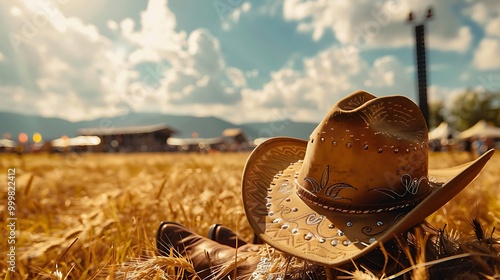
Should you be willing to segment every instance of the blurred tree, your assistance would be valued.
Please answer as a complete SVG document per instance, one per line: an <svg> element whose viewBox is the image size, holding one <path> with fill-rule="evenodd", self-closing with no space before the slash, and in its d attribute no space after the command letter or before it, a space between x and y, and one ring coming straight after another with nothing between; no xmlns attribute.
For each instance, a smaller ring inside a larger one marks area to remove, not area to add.
<svg viewBox="0 0 500 280"><path fill-rule="evenodd" d="M446 121L445 116L445 109L444 102L442 101L434 101L436 102L429 103L429 129L435 128L436 127L441 123L445 121Z"/></svg>
<svg viewBox="0 0 500 280"><path fill-rule="evenodd" d="M467 90L458 97L451 108L449 113L450 119L458 130L464 130L474 125L480 120L484 120L487 122L495 124L496 126L500 126L500 92L495 93L491 92L481 92L474 90Z"/></svg>

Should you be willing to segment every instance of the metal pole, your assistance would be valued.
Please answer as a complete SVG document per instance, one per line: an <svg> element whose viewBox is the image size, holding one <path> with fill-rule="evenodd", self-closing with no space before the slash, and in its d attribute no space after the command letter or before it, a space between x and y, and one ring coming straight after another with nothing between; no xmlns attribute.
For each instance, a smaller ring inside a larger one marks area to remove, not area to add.
<svg viewBox="0 0 500 280"><path fill-rule="evenodd" d="M428 127L429 125L429 113L427 95L427 79L426 58L425 33L424 24L419 25L415 26L416 51L417 73L418 84L419 104L420 110L421 110Z"/></svg>

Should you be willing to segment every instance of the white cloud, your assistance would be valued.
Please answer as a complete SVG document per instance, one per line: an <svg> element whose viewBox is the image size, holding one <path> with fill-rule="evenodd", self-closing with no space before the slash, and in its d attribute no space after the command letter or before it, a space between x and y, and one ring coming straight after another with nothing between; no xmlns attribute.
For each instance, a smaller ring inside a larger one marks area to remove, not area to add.
<svg viewBox="0 0 500 280"><path fill-rule="evenodd" d="M490 20L487 24L485 30L487 35L493 36L500 37L500 17L498 17Z"/></svg>
<svg viewBox="0 0 500 280"><path fill-rule="evenodd" d="M369 74L371 80L370 85L380 87L390 87L394 86L395 80L395 76L399 73L404 73L404 68L395 57L391 56L385 56L375 60L373 70Z"/></svg>
<svg viewBox="0 0 500 280"><path fill-rule="evenodd" d="M368 1L364 0L352 1L329 1L285 0L283 7L283 15L286 20L298 22L298 30L302 32L310 32L314 40L319 40L328 31L332 32L337 40L342 44L357 50L376 47L395 47L408 46L413 44L412 30L406 21L409 11L416 11L415 15L416 21L423 21L425 16L417 12L425 11L430 3L434 7L434 11L440 15L428 23L432 27L432 31L429 35L429 48L462 52L468 49L472 39L469 27L461 25L453 11L454 2L449 0L436 2L427 1L413 2L403 0L381 1Z"/></svg>
<svg viewBox="0 0 500 280"><path fill-rule="evenodd" d="M136 49L131 52L128 57L128 61L134 65L139 64L143 62L152 62L157 63L161 62L162 58L158 52L150 48L146 47L143 48L137 49Z"/></svg>
<svg viewBox="0 0 500 280"><path fill-rule="evenodd" d="M29 93L21 86L2 85L4 86L0 86L0 99L2 102L0 108L3 111L7 111L29 113L33 113L38 111L33 102L30 102L31 97Z"/></svg>
<svg viewBox="0 0 500 280"><path fill-rule="evenodd" d="M489 15L488 9L485 4L481 3L476 3L470 7L466 9L466 13L470 15L471 19L475 21L480 24L485 24L488 19L488 13Z"/></svg>
<svg viewBox="0 0 500 280"><path fill-rule="evenodd" d="M234 9L234 10L231 14L231 18L233 22L237 23L239 21L241 14L250 12L251 6L251 2L247 2L249 1L245 2L239 7Z"/></svg>
<svg viewBox="0 0 500 280"><path fill-rule="evenodd" d="M237 87L243 87L247 84L244 73L239 69L232 67L230 67L226 69L226 73L228 77L231 81L234 86Z"/></svg>
<svg viewBox="0 0 500 280"><path fill-rule="evenodd" d="M245 74L246 77L251 78L257 77L259 75L259 71L257 69L253 69L253 70L246 71Z"/></svg>
<svg viewBox="0 0 500 280"><path fill-rule="evenodd" d="M135 23L130 19L125 19L120 23L124 37L142 47L148 47L160 51L175 51L179 50L186 36L185 32L176 32L176 18L174 13L169 9L165 0L149 0L146 10L141 12L141 29L138 31L134 31Z"/></svg>
<svg viewBox="0 0 500 280"><path fill-rule="evenodd" d="M18 16L22 14L22 12L20 8L16 6L12 6L14 7L11 7L10 11L11 15Z"/></svg>
<svg viewBox="0 0 500 280"><path fill-rule="evenodd" d="M265 118L269 114L265 112L271 109L281 108L287 112L282 114L289 118L296 119L314 121L323 117L324 112L328 110L335 101L351 92L359 89L357 81L359 77L369 75L365 69L371 68L356 54L347 57L342 49L337 47L333 47L319 53L315 56L302 59L304 69L299 71L290 66L286 66L271 74L271 80L259 90L246 89L242 92L245 109L241 112L252 112L250 118Z"/></svg>
<svg viewBox="0 0 500 280"><path fill-rule="evenodd" d="M432 85L428 87L428 102L430 103L434 103L438 101L444 101L445 106L453 106L453 105L458 97L459 96L463 93L464 89L462 88L452 88L434 85Z"/></svg>
<svg viewBox="0 0 500 280"><path fill-rule="evenodd" d="M131 33L133 33L135 27L135 23L133 19L129 18L125 18L127 19L123 19L120 23L119 26L121 29L123 34L130 36Z"/></svg>
<svg viewBox="0 0 500 280"><path fill-rule="evenodd" d="M471 5L464 9L464 14L469 16L474 21L481 25L486 25L490 21L500 16L500 2L496 0L474 0Z"/></svg>
<svg viewBox="0 0 500 280"><path fill-rule="evenodd" d="M0 110L8 110L19 107L20 112L31 113L76 120L100 117L121 113L120 105L139 111L161 111L170 113L191 112L192 104L204 104L196 114L209 114L214 106L220 109L216 113L224 113L220 108L231 108L241 100L241 90L246 84L246 78L241 70L226 65L220 47L219 40L206 29L196 29L187 35L185 31L178 30L174 14L170 11L165 0L150 0L146 9L141 12L140 25L128 17L120 22L108 21L106 25L120 37L117 43L102 35L94 25L87 24L78 18L66 18L59 9L51 11L57 16L57 25L46 19L41 25L26 26L25 19L32 19L39 11L32 12L35 6L18 5L18 13L8 15L6 20L19 39L16 46L22 59L16 61L26 61L26 65L3 63L0 70L11 71L9 67L28 67L29 71L17 70L25 76L19 78L18 84L8 87L9 92L16 92L16 99L11 102L3 102L0 106ZM13 106L12 102L22 102L17 99L30 100L31 106ZM5 97L7 86L0 86L0 93ZM250 9L250 4L244 4L240 9L245 12ZM0 8L6 7L10 10L9 4L0 4ZM33 86L27 86L33 80Z"/></svg>
<svg viewBox="0 0 500 280"><path fill-rule="evenodd" d="M472 63L474 67L480 70L491 70L500 68L500 2L495 0L483 0L481 1L472 1L471 5L463 10L463 14L469 17L481 27L483 27L485 35L479 42L478 47L475 49Z"/></svg>
<svg viewBox="0 0 500 280"><path fill-rule="evenodd" d="M484 28L485 34L487 37L492 36L496 37L500 36L500 2L495 0L484 0L480 1L475 1L469 6L464 9L463 12L464 15L469 17L479 25Z"/></svg>
<svg viewBox="0 0 500 280"><path fill-rule="evenodd" d="M5 56L1 51L0 54L0 62L6 60Z"/></svg>
<svg viewBox="0 0 500 280"><path fill-rule="evenodd" d="M493 69L500 68L500 39L485 38L480 41L479 45L474 54L473 65L480 70L489 70Z"/></svg>
<svg viewBox="0 0 500 280"><path fill-rule="evenodd" d="M130 100L125 100L133 109L142 110L150 108L151 102L157 110L172 112L182 111L184 106L195 103L206 104L233 104L241 99L240 90L247 82L239 69L227 67L220 48L219 40L206 29L195 29L188 35L183 31L177 31L175 16L169 9L164 0L150 0L147 9L141 13L141 28L137 30L136 25L132 19L126 19L121 22L119 30L124 39L134 44L128 55L128 61L132 67L144 63L165 64L165 67L148 67L145 73L138 73L139 77L132 82L133 86L127 91L127 96L136 96ZM250 4L243 4L239 9L247 12L250 8ZM143 102L136 102L139 98Z"/></svg>
<svg viewBox="0 0 500 280"><path fill-rule="evenodd" d="M298 55L280 69L272 73L269 81L256 90L253 82L262 80L266 74L256 69L244 71L228 65L223 55L219 39L206 29L196 29L188 33L180 29L165 0L150 0L147 9L141 12L140 23L128 18L118 22L108 21L105 25L118 37L115 43L106 37L94 26L76 18L59 17L59 23L46 22L43 26L34 26L34 32L19 42L19 58L27 62L19 71L23 81L33 80L33 87L17 85L0 86L0 99L10 99L0 105L0 110L14 110L68 118L74 120L121 113L123 106L138 111L160 111L169 113L219 116L236 122L252 120L268 121L287 118L312 121L319 120L335 101L356 90L365 89L378 96L388 94L410 94L415 91L414 74L393 55L386 55L369 62L361 56L359 50L384 46L408 46L413 44L412 28L404 22L405 12L400 12L406 1L368 1L345 5L340 2L323 0L314 1L284 0L283 9L285 19L296 22L299 29L317 39L331 31L342 44L324 50L304 59ZM467 50L472 40L471 30L449 15L444 8L451 7L450 1L436 3L437 18L430 22L429 45L436 49ZM474 58L474 65L482 70L498 67L498 41L495 36L497 22L488 13L483 19L488 37L481 42ZM13 31L23 35L23 18L32 19L33 11L19 4L19 14L8 13L6 20ZM244 14L258 7L246 2L227 15L232 24L238 22ZM456 89L430 86L430 98L443 98ZM9 51L5 55L0 67L9 70L13 66ZM10 6L0 3L0 8L10 12Z"/></svg>
<svg viewBox="0 0 500 280"><path fill-rule="evenodd" d="M433 49L445 51L449 51L466 52L469 48L472 42L473 37L470 28L465 26L460 26L457 30L456 36L447 37L443 36L429 36L429 48Z"/></svg>
<svg viewBox="0 0 500 280"><path fill-rule="evenodd" d="M232 28L232 26L238 23L242 15L245 14L249 13L252 7L252 3L248 1L246 1L240 5L233 8L229 11L227 15L221 16L220 18L222 22L222 27L224 30L228 30Z"/></svg>
<svg viewBox="0 0 500 280"><path fill-rule="evenodd" d="M282 9L283 1L269 1L265 3L263 1L262 4L256 7L258 14L262 15L271 16L275 16L275 15L280 13Z"/></svg>
<svg viewBox="0 0 500 280"><path fill-rule="evenodd" d="M108 20L107 22L107 26L110 30L114 31L118 30L119 26L117 22L112 20Z"/></svg>
<svg viewBox="0 0 500 280"><path fill-rule="evenodd" d="M388 55L376 59L361 76L365 78L364 83L365 89L372 90L376 93L379 92L383 94L396 94L410 96L414 91L414 68L409 69L404 65L393 55Z"/></svg>
<svg viewBox="0 0 500 280"><path fill-rule="evenodd" d="M464 72L459 76L459 80L463 81L467 81L471 79L471 74L468 72Z"/></svg>
<svg viewBox="0 0 500 280"><path fill-rule="evenodd" d="M115 102L115 98L109 98L116 95L115 89L106 87L101 81L105 77L109 80L114 80L117 74L114 63L111 59L110 51L112 47L111 41L107 38L102 36L94 25L84 23L81 19L65 17L57 7L53 7L49 10L43 8L43 5L32 5L21 1L16 8L16 13L8 15L4 19L11 28L9 34L12 50L13 58L2 65L11 71L16 71L19 75L18 79L9 81L11 87L23 87L22 91L16 90L21 99L29 101L19 103L32 105L19 108L20 112L67 118L71 120L85 119L93 116L88 114L92 108L98 108L102 110ZM0 105L0 110L10 110L14 107L5 102Z"/></svg>
<svg viewBox="0 0 500 280"><path fill-rule="evenodd" d="M394 56L390 55L381 57L370 63L365 60L356 52L346 57L345 51L339 47L331 47L311 57L302 59L303 67L299 67L286 66L271 74L271 80L258 90L245 89L242 93L243 98L241 114L245 114L244 118L254 119L258 118L263 121L269 121L269 115L297 120L316 121L322 118L335 102L348 94L357 90L366 90L378 96L398 94L411 97L414 91L413 73L408 71L405 66Z"/></svg>
<svg viewBox="0 0 500 280"><path fill-rule="evenodd" d="M214 104L233 104L241 99L240 93L241 87L246 84L244 77L239 69L227 67L223 58L220 48L220 42L208 30L202 29L197 29L191 33L184 44L185 46L173 55L168 57L162 56L171 66L160 70L158 74L158 81L161 86L155 91L154 95L159 96L167 96L168 103L164 103L165 106L176 104L176 111L179 105L186 106L193 103Z"/></svg>
<svg viewBox="0 0 500 280"><path fill-rule="evenodd" d="M193 69L201 74L218 73L226 67L221 53L219 40L215 37L206 29L197 29L192 32L189 37L187 43L187 53L191 59L193 64Z"/></svg>

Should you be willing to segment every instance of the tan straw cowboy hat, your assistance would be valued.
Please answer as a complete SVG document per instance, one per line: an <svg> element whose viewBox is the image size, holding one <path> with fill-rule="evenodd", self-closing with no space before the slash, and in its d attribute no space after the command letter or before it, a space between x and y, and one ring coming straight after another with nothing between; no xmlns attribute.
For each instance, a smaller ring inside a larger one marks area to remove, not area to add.
<svg viewBox="0 0 500 280"><path fill-rule="evenodd" d="M326 265L338 265L357 258L422 221L454 197L475 178L493 154L493 149L473 162L452 168L437 170L428 170L428 130L421 112L415 103L403 96L376 97L364 91L358 91L337 102L311 135L308 141L282 137L269 139L256 147L247 161L242 177L242 192L245 211L251 226L261 239L278 250L303 259Z"/></svg>

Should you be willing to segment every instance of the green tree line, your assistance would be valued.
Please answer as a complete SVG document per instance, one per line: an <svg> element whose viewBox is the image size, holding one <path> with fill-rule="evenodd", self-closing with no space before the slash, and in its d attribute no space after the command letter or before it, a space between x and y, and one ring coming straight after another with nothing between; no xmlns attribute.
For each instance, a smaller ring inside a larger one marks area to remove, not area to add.
<svg viewBox="0 0 500 280"><path fill-rule="evenodd" d="M466 90L453 100L447 100L435 102L429 104L429 127L432 128L436 127L443 121L448 123L457 130L461 131L465 130L482 120L500 127L500 92L495 92L472 90Z"/></svg>

